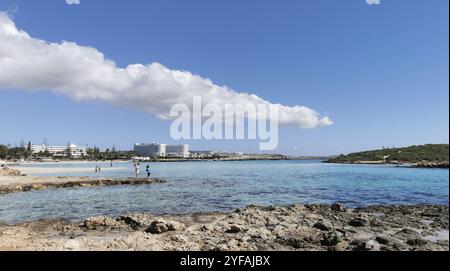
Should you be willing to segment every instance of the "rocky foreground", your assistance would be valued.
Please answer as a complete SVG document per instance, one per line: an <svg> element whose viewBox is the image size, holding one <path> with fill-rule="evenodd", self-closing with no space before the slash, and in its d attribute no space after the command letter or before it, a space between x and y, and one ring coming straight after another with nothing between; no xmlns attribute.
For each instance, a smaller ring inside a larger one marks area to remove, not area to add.
<svg viewBox="0 0 450 271"><path fill-rule="evenodd" d="M232 213L213 213L171 216L156 216L146 213L126 215L113 218L104 216L89 218L80 224L59 220L46 220L16 225L0 225L0 250L178 250L219 250L223 251L236 250L313 250L350 251L355 250L374 251L449 250L449 206L377 206L348 210L340 204L335 205L297 205L278 207L251 206L237 210Z"/></svg>

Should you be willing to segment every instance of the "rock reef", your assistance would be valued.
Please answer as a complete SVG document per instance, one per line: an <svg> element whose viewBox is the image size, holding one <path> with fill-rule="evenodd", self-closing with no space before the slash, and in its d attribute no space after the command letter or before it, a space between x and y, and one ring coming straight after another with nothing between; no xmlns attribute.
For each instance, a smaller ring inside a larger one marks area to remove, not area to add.
<svg viewBox="0 0 450 271"><path fill-rule="evenodd" d="M0 225L0 250L140 250L224 251L291 250L314 251L388 251L449 250L449 234L448 230L449 216L448 206L375 206L353 209L348 209L339 204L331 205L251 206L239 209L231 213L198 213L187 215L166 215L158 216L147 213L130 214L113 218L105 216L88 218L83 223L77 223L59 220L45 220L15 225Z"/></svg>
<svg viewBox="0 0 450 271"><path fill-rule="evenodd" d="M126 185L145 185L150 184L165 183L167 180L156 178L149 179L145 178L135 179L137 178L113 179L95 179L84 177L33 177L27 178L27 176L20 176L17 181L9 180L9 183L5 184L0 183L0 194L4 194L20 192L25 192L33 190L41 190L53 188L53 189L60 188L86 187L103 186Z"/></svg>
<svg viewBox="0 0 450 271"><path fill-rule="evenodd" d="M424 168L449 168L449 161L433 162L428 162L424 161L413 165L413 167Z"/></svg>
<svg viewBox="0 0 450 271"><path fill-rule="evenodd" d="M0 176L21 176L21 172L19 170L13 169L10 168L5 166L1 166L0 169Z"/></svg>

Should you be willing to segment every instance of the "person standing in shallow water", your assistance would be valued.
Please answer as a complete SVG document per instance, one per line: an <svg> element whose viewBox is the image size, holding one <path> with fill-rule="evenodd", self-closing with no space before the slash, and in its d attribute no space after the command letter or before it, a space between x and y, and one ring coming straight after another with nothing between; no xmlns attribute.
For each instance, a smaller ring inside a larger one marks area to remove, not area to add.
<svg viewBox="0 0 450 271"><path fill-rule="evenodd" d="M146 167L147 178L149 179L151 174L150 167L148 164Z"/></svg>

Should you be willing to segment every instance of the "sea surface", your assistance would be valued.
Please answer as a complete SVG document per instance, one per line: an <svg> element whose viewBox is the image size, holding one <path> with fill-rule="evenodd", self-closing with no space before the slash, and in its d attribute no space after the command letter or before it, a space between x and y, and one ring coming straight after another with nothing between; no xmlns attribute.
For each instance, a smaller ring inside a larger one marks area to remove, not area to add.
<svg viewBox="0 0 450 271"><path fill-rule="evenodd" d="M106 215L111 216L143 211L158 214L178 214L215 211L231 211L250 204L275 205L323 203L329 204L338 202L353 207L381 204L438 204L449 205L449 169L424 169L376 165L352 165L330 164L315 160L306 161L281 161L195 162L151 163L152 177L161 177L167 179L168 183L137 186L121 186L57 189L0 195L0 223L16 223L47 218L63 218L75 221L81 221L89 216ZM68 167L93 168L86 172L57 174L67 176L132 177L134 172L132 163L115 164L120 170L104 171L100 174L93 173L95 165L91 164L78 163L72 164L26 165L30 167ZM109 163L97 164L106 169L110 167ZM141 163L141 171L143 174L147 163Z"/></svg>

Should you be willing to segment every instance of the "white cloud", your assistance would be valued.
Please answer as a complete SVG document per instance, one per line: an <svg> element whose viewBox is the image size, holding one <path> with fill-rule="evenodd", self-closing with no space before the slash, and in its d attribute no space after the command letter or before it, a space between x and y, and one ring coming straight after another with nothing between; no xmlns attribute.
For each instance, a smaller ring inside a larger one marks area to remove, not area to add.
<svg viewBox="0 0 450 271"><path fill-rule="evenodd" d="M237 104L271 104L255 95L236 91L225 86L216 85L210 80L186 71L172 70L159 63L145 64L133 64L123 68L119 67L95 48L78 45L72 42L51 43L31 37L28 33L18 28L6 13L0 11L0 88L16 89L33 91L42 90L50 90L55 93L65 95L77 101L86 101L97 100L109 103L116 106L130 107L153 114L163 119L168 119L171 106L178 103L192 105L192 96L201 96L204 103L213 103L223 106L230 103ZM314 128L320 126L332 125L332 121L327 117L320 118L319 114L310 108L303 106L288 106L276 104L279 111L280 125L286 125L304 128Z"/></svg>
<svg viewBox="0 0 450 271"><path fill-rule="evenodd" d="M74 4L79 5L80 4L80 0L65 0L67 4L72 5Z"/></svg>
<svg viewBox="0 0 450 271"><path fill-rule="evenodd" d="M374 4L378 5L382 2L379 0L366 0L366 3L370 5Z"/></svg>

